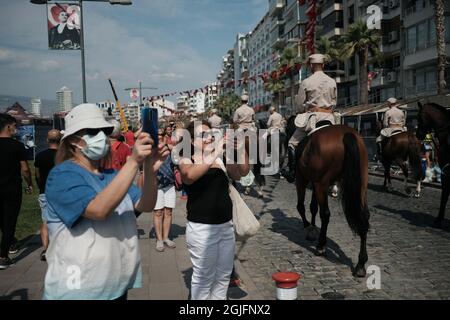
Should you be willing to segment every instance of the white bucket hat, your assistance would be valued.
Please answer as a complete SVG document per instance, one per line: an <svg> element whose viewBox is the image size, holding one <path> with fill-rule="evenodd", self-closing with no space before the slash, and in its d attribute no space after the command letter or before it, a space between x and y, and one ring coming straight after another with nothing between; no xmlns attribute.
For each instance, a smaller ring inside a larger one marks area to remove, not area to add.
<svg viewBox="0 0 450 320"><path fill-rule="evenodd" d="M63 140L81 130L86 129L105 129L105 133L108 135L113 131L114 125L104 119L103 113L100 109L96 104L87 103L79 105L71 110L65 117L65 128L64 135L62 139Z"/></svg>

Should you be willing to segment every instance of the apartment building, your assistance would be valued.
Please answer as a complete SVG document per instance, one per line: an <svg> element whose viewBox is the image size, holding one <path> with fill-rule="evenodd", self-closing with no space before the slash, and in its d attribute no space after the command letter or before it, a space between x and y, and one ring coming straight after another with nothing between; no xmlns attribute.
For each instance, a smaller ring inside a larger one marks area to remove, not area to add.
<svg viewBox="0 0 450 320"><path fill-rule="evenodd" d="M227 94L229 93L233 93L235 88L233 84L229 84L232 80L233 82L235 78L234 65L235 67L234 60L234 48L228 50L227 54L222 58L222 68L217 77L219 84L219 95Z"/></svg>
<svg viewBox="0 0 450 320"><path fill-rule="evenodd" d="M272 58L272 53L270 41L271 21L268 12L257 25L249 34L248 41L249 78L255 80L250 80L247 85L249 97L249 104L252 106L270 105L272 96L270 92L265 90L263 80L258 76L266 72L269 73L271 70Z"/></svg>
<svg viewBox="0 0 450 320"><path fill-rule="evenodd" d="M207 91L205 93L205 108L208 109L212 109L218 97L218 84L219 83L215 82L206 87Z"/></svg>
<svg viewBox="0 0 450 320"><path fill-rule="evenodd" d="M234 77L235 81L234 86L234 93L240 96L245 91L246 84L239 80L248 78L249 73L248 64L248 40L249 34L241 34L239 33L236 37L234 48Z"/></svg>
<svg viewBox="0 0 450 320"><path fill-rule="evenodd" d="M369 64L369 72L373 72L375 76L370 86L369 103L380 103L393 96L400 98L409 98L437 94L437 80L436 61L437 57L436 42L436 30L434 22L433 0L321 0L321 13L319 17L318 37L322 36L336 40L346 32L351 24L358 19L367 20L369 5L377 5L381 10L381 28L380 32L381 40L380 49L383 55L383 61L379 64L373 63ZM336 69L341 72L335 75L338 85L338 107L344 107L358 105L358 84L359 63L358 58L354 57L343 64L335 62ZM446 2L446 42L450 44L450 2ZM447 54L450 58L450 47L447 45Z"/></svg>

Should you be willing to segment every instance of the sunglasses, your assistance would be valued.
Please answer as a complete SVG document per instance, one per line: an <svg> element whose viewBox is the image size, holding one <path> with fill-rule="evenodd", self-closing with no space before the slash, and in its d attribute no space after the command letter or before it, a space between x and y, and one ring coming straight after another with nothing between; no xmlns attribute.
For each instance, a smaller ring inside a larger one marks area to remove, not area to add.
<svg viewBox="0 0 450 320"><path fill-rule="evenodd" d="M106 134L104 130L102 129L85 129L87 134L90 135L94 136L98 134L98 133L102 131Z"/></svg>

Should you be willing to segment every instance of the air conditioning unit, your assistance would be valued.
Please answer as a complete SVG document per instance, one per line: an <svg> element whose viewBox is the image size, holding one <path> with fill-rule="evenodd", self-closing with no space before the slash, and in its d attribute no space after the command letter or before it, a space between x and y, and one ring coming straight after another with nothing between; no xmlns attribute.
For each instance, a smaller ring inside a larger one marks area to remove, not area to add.
<svg viewBox="0 0 450 320"><path fill-rule="evenodd" d="M388 82L396 82L397 80L397 76L396 72L389 72L386 74L386 78Z"/></svg>
<svg viewBox="0 0 450 320"><path fill-rule="evenodd" d="M389 0L389 8L392 9L393 9L399 6L399 0Z"/></svg>
<svg viewBox="0 0 450 320"><path fill-rule="evenodd" d="M388 35L388 39L389 43L390 43L398 41L398 31L390 31Z"/></svg>

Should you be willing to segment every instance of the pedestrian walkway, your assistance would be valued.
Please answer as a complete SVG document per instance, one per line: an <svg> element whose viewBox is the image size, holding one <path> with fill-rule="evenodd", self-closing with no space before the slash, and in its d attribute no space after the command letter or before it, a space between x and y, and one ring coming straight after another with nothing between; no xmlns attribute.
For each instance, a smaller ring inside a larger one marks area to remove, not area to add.
<svg viewBox="0 0 450 320"><path fill-rule="evenodd" d="M143 279L143 288L130 290L128 300L187 300L189 296L190 281L192 273L192 267L186 246L185 235L186 216L185 211L186 202L178 199L176 208L173 215L174 219L171 233L177 246L174 250L166 248L162 253L155 251L155 237L152 228L152 215L148 213L143 214L138 220L138 230L142 261ZM47 266L46 262L40 261L40 254L42 250L39 235L35 235L14 257L15 265L9 269L0 271L0 299L29 300L37 300L42 299L43 283ZM241 280L241 286L229 288L229 300L257 300L262 298L249 276L242 267L238 260L235 264L236 272Z"/></svg>

